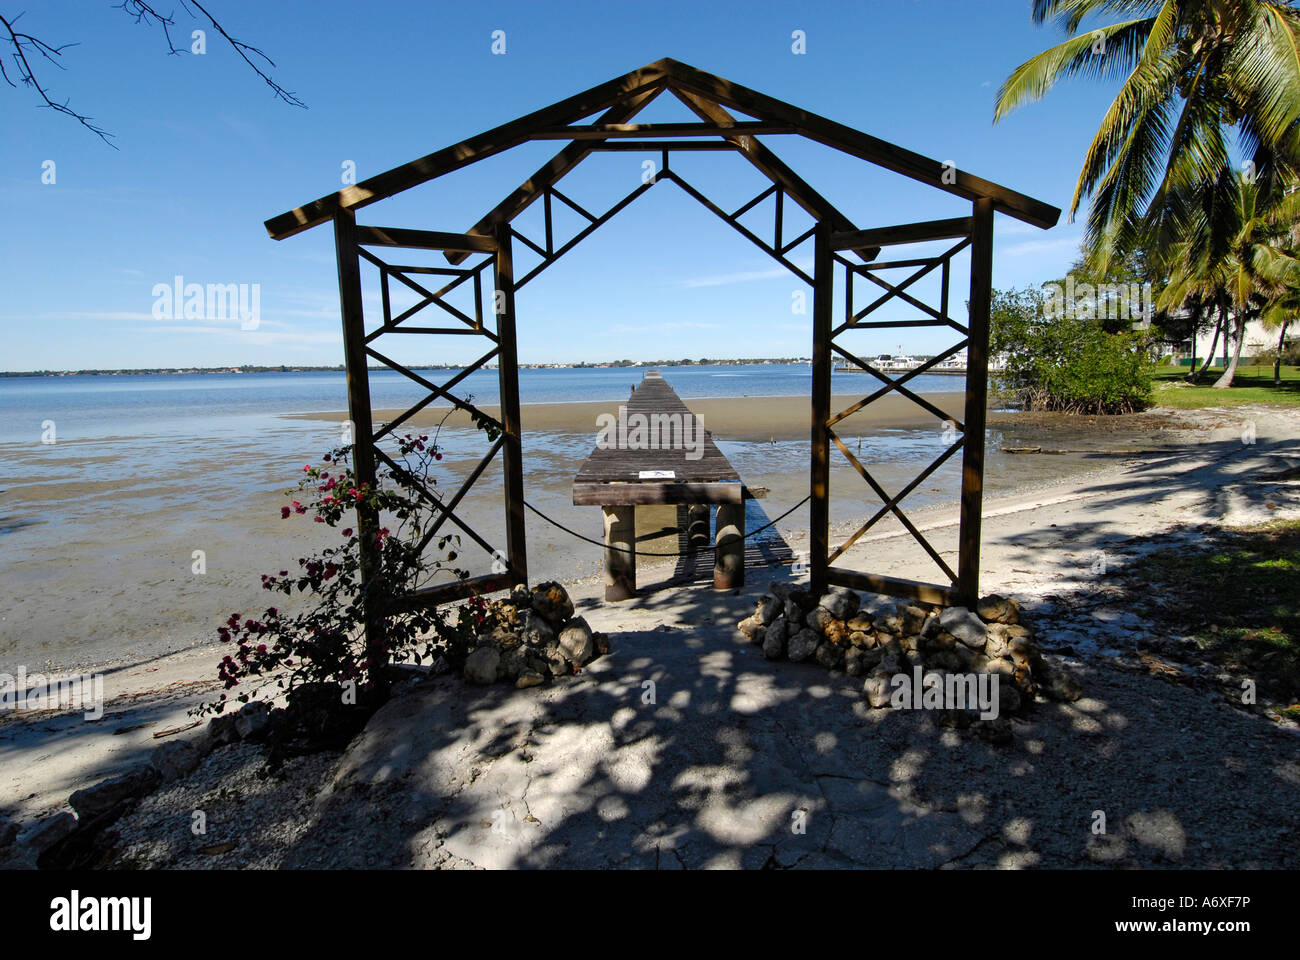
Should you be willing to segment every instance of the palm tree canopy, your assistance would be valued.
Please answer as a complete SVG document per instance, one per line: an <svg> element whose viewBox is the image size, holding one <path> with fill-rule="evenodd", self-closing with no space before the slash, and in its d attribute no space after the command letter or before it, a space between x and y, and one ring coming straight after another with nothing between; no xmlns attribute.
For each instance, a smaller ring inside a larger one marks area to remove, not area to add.
<svg viewBox="0 0 1300 960"><path fill-rule="evenodd" d="M1300 15L1292 0L1032 0L1034 23L1062 26L1069 39L1020 64L1004 82L997 96L995 122L1025 103L1042 98L1063 76L1123 80L1089 147L1069 206L1072 218L1085 198L1090 198L1086 246L1122 249L1151 241L1151 235L1185 236L1190 213L1185 206L1187 196L1203 196L1207 184L1219 192L1219 202L1231 204L1237 178L1229 160L1231 140L1249 161L1248 176L1275 183L1294 176L1300 143ZM1084 31L1084 24L1114 18L1118 21Z"/></svg>

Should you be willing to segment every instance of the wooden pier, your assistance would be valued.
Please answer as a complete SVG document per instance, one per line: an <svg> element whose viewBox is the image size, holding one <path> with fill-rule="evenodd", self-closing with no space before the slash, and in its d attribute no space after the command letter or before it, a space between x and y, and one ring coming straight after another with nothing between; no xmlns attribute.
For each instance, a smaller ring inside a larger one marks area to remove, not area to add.
<svg viewBox="0 0 1300 960"><path fill-rule="evenodd" d="M649 371L620 410L617 421L602 438L576 475L573 486L574 505L599 505L603 509L606 576L605 600L624 600L636 594L636 545L635 508L639 505L688 504L689 508L688 544L693 551L708 548L711 505L717 505L714 575L715 589L738 589L744 582L745 499L750 496L735 469L717 447L700 419L680 399L658 371Z"/></svg>

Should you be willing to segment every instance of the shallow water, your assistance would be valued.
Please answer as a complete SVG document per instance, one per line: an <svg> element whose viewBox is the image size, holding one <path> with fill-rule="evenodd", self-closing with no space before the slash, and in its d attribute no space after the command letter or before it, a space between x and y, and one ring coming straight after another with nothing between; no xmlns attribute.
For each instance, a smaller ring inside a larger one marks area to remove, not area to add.
<svg viewBox="0 0 1300 960"><path fill-rule="evenodd" d="M206 641L230 612L254 612L276 601L260 590L260 574L289 568L338 534L298 516L282 522L279 510L305 464L342 441L338 422L284 416L307 409L337 410L344 402L341 374L51 378L0 381L0 561L0 671L144 658ZM600 540L600 510L571 505L571 480L595 441L589 430L530 431L524 456L527 501L564 525ZM767 487L767 498L748 502L747 524L754 531L807 495L808 441L783 440L772 443L721 439L718 444L751 488ZM947 446L939 430L880 427L847 441L887 491L897 490ZM578 541L529 513L526 518L530 579L574 579L600 573L601 548ZM744 396L746 390L783 388L793 397L807 380L806 368L674 369L671 382L683 395ZM640 373L623 370L523 371L520 386L532 400L621 399ZM986 489L992 494L1088 468L1087 455L1045 458L1009 457L997 452L996 436L987 464ZM500 469L493 463L457 513L492 544L504 544ZM862 522L880 502L837 454L831 482L832 520ZM487 448L479 432L455 427L444 432L440 487L453 490ZM956 500L960 458L954 457L907 497L908 512ZM415 401L419 394L377 376L376 407ZM763 535L772 544L807 527L806 505ZM471 545L463 555L472 572L487 572L491 559ZM56 443L38 442L43 419L55 420ZM647 559L645 583L663 574ZM646 549L672 551L671 540ZM196 573L196 550L201 552L203 571Z"/></svg>

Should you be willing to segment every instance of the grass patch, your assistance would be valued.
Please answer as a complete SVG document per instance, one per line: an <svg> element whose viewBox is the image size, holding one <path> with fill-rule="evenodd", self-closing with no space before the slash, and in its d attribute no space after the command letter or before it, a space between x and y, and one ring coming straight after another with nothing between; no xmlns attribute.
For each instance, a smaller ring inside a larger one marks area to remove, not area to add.
<svg viewBox="0 0 1300 960"><path fill-rule="evenodd" d="M1156 405L1184 409L1251 404L1294 406L1300 405L1300 367L1284 365L1281 369L1281 384L1274 386L1272 364L1255 366L1238 366L1233 384L1229 389L1215 389L1211 386L1223 371L1221 367L1210 367L1197 385L1187 384L1184 379L1189 368L1181 367L1158 366L1149 368L1153 381L1153 394Z"/></svg>
<svg viewBox="0 0 1300 960"><path fill-rule="evenodd" d="M1138 581L1143 591L1161 596L1166 601L1157 617L1170 632L1193 636L1203 657L1232 673L1255 678L1259 700L1281 705L1300 720L1300 521L1279 521L1248 529L1223 531L1206 540L1205 549L1197 551L1180 547L1155 552L1136 561L1126 572Z"/></svg>

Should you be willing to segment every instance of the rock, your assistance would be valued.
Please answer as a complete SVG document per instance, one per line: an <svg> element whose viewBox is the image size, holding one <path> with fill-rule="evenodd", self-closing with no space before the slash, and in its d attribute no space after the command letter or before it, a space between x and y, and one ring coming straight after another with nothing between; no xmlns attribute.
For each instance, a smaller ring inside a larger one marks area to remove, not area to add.
<svg viewBox="0 0 1300 960"><path fill-rule="evenodd" d="M940 626L960 642L973 649L982 650L986 642L988 630L984 622L972 612L962 607L949 607L940 614Z"/></svg>
<svg viewBox="0 0 1300 960"><path fill-rule="evenodd" d="M888 672L878 670L866 679L863 689L864 697L873 708L881 708L889 705L892 692L890 681L892 674Z"/></svg>
<svg viewBox="0 0 1300 960"><path fill-rule="evenodd" d="M849 644L854 647L869 648L875 645L875 638L871 633L858 631L849 633L848 640Z"/></svg>
<svg viewBox="0 0 1300 960"><path fill-rule="evenodd" d="M542 649L542 654L553 677L572 675L573 671L572 665L561 648L558 640L555 640Z"/></svg>
<svg viewBox="0 0 1300 960"><path fill-rule="evenodd" d="M1011 723L1006 717L1000 716L995 718L975 720L974 727L976 733L983 739L994 744L1003 744L1009 742L1014 738Z"/></svg>
<svg viewBox="0 0 1300 960"><path fill-rule="evenodd" d="M559 634L558 641L561 649L568 660L578 666L583 666L595 657L595 646L592 636L592 632L585 618L577 617L570 621Z"/></svg>
<svg viewBox="0 0 1300 960"><path fill-rule="evenodd" d="M859 611L861 602L857 592L841 587L835 587L821 598L819 606L829 612L834 619L847 621Z"/></svg>
<svg viewBox="0 0 1300 960"><path fill-rule="evenodd" d="M514 687L522 689L542 684L545 680L544 675L536 670L526 669L519 674Z"/></svg>
<svg viewBox="0 0 1300 960"><path fill-rule="evenodd" d="M999 682L998 687L998 704L999 716L1009 716L1018 714L1022 706L1022 699L1017 689L1012 685Z"/></svg>
<svg viewBox="0 0 1300 960"><path fill-rule="evenodd" d="M770 624L775 618L783 612L783 603L774 596L768 595L760 599L753 616L757 618L763 626Z"/></svg>
<svg viewBox="0 0 1300 960"><path fill-rule="evenodd" d="M858 632L869 633L872 631L873 619L871 615L864 611L860 611L856 614L847 620L847 626L850 632Z"/></svg>
<svg viewBox="0 0 1300 960"><path fill-rule="evenodd" d="M188 741L179 740L162 744L153 750L150 760L151 765L157 773L161 782L166 783L179 779L187 775L197 767L202 757L201 751Z"/></svg>
<svg viewBox="0 0 1300 960"><path fill-rule="evenodd" d="M756 614L741 620L738 624L738 630L749 642L761 643L760 632L765 630L765 626Z"/></svg>
<svg viewBox="0 0 1300 960"><path fill-rule="evenodd" d="M961 657L957 654L955 649L949 650L940 649L930 653L925 661L927 667L938 670L952 672L958 672L962 670L965 664Z"/></svg>
<svg viewBox="0 0 1300 960"><path fill-rule="evenodd" d="M205 732L206 744L206 750L210 752L211 750L238 741L238 735L235 729L235 714L221 714L215 716L210 720Z"/></svg>
<svg viewBox="0 0 1300 960"><path fill-rule="evenodd" d="M469 682L482 685L487 685L495 682L500 659L500 653L495 647L488 645L479 647L469 654L464 664L464 678Z"/></svg>
<svg viewBox="0 0 1300 960"><path fill-rule="evenodd" d="M611 646L608 635L602 632L593 633L593 640L596 645L596 656L605 656L609 654L611 650Z"/></svg>
<svg viewBox="0 0 1300 960"><path fill-rule="evenodd" d="M241 739L255 741L264 736L268 732L270 724L270 703L266 701L251 701L240 708L235 717L235 730Z"/></svg>
<svg viewBox="0 0 1300 960"><path fill-rule="evenodd" d="M0 850L11 844L17 836L18 832L18 826L15 822L4 816L0 816Z"/></svg>
<svg viewBox="0 0 1300 960"><path fill-rule="evenodd" d="M909 605L902 608L900 612L901 622L901 633L908 635L916 635L921 632L927 619L927 612L919 607Z"/></svg>
<svg viewBox="0 0 1300 960"><path fill-rule="evenodd" d="M819 644L814 653L815 660L826 669L836 669L844 664L844 652L843 648L828 640Z"/></svg>
<svg viewBox="0 0 1300 960"><path fill-rule="evenodd" d="M992 629L988 631L984 654L991 659L996 659L1006 656L1010 651L1007 635L1001 630Z"/></svg>
<svg viewBox="0 0 1300 960"><path fill-rule="evenodd" d="M784 630L779 631L774 628L769 628L765 633L765 638L762 647L763 656L769 660L777 660L784 657L786 649L786 638Z"/></svg>
<svg viewBox="0 0 1300 960"><path fill-rule="evenodd" d="M510 595L511 602L520 610L531 607L532 601L532 595L528 587L523 584L517 584L512 589Z"/></svg>
<svg viewBox="0 0 1300 960"><path fill-rule="evenodd" d="M152 767L141 764L124 773L76 791L69 797L69 804L80 820L88 820L105 813L124 801L140 797L153 788L158 780L158 773Z"/></svg>
<svg viewBox="0 0 1300 960"><path fill-rule="evenodd" d="M1063 667L1049 660L1041 660L1035 678L1038 682L1039 689L1047 698L1057 702L1074 702L1083 696L1083 689Z"/></svg>
<svg viewBox="0 0 1300 960"><path fill-rule="evenodd" d="M79 827L79 819L72 813L65 810L26 826L17 839L20 845L38 854L71 835Z"/></svg>
<svg viewBox="0 0 1300 960"><path fill-rule="evenodd" d="M794 662L801 662L813 656L822 639L817 632L806 627L788 639L787 652L788 659Z"/></svg>
<svg viewBox="0 0 1300 960"><path fill-rule="evenodd" d="M803 621L805 626L821 634L834 619L829 611L823 607L819 606L808 612Z"/></svg>
<svg viewBox="0 0 1300 960"><path fill-rule="evenodd" d="M850 646L845 652L845 671L853 676L866 675L872 671L880 664L883 654L882 650Z"/></svg>
<svg viewBox="0 0 1300 960"><path fill-rule="evenodd" d="M794 588L790 584L784 583L775 583L770 586L770 593L779 600L782 605L789 599L790 595Z"/></svg>
<svg viewBox="0 0 1300 960"><path fill-rule="evenodd" d="M783 615L773 620L765 629L764 638L764 644L772 641L774 637L780 641L784 650L784 643L788 635L789 625Z"/></svg>
<svg viewBox="0 0 1300 960"><path fill-rule="evenodd" d="M893 604L878 609L875 614L875 628L893 635L900 635L903 630L904 618L900 608Z"/></svg>
<svg viewBox="0 0 1300 960"><path fill-rule="evenodd" d="M521 612L519 606L510 599L495 601L491 606L491 610L495 615L499 622L513 632L517 629L520 623L520 616Z"/></svg>
<svg viewBox="0 0 1300 960"><path fill-rule="evenodd" d="M785 619L791 624L802 623L803 617L803 612L800 606L792 596L785 601L784 615Z"/></svg>
<svg viewBox="0 0 1300 960"><path fill-rule="evenodd" d="M519 635L523 643L536 648L541 648L547 645L554 639L555 631L548 621L535 611L531 609L524 609L521 613L520 620Z"/></svg>
<svg viewBox="0 0 1300 960"><path fill-rule="evenodd" d="M843 620L832 620L826 626L823 632L824 637L831 643L841 647L848 646L850 634L846 624Z"/></svg>
<svg viewBox="0 0 1300 960"><path fill-rule="evenodd" d="M931 640L941 632L940 614L931 611L927 616L919 632L921 637L925 640Z"/></svg>
<svg viewBox="0 0 1300 960"><path fill-rule="evenodd" d="M1019 620L1020 608L1018 603L1012 599L999 595L993 594L979 600L976 607L976 613L985 622L1007 624L1017 624Z"/></svg>
<svg viewBox="0 0 1300 960"><path fill-rule="evenodd" d="M496 670L496 679L514 682L528 667L528 663L531 652L530 648L522 643L516 643L498 650L500 654Z"/></svg>
<svg viewBox="0 0 1300 960"><path fill-rule="evenodd" d="M531 599L531 608L547 620L552 626L558 626L570 618L574 612L574 606L565 588L559 582L548 581L533 587Z"/></svg>

